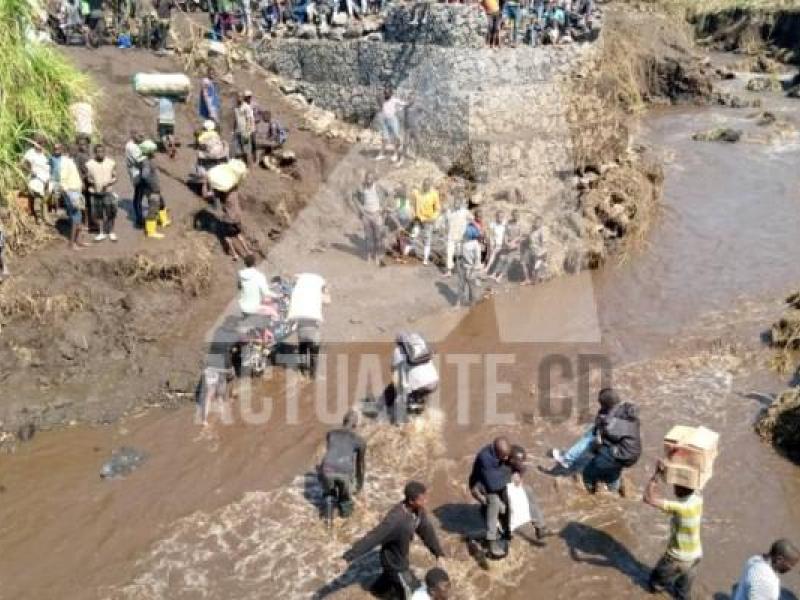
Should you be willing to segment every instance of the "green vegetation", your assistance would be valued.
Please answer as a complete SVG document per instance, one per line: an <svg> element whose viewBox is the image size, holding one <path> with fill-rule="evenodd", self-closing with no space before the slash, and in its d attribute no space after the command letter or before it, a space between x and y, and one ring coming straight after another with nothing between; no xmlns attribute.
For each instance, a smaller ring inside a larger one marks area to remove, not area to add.
<svg viewBox="0 0 800 600"><path fill-rule="evenodd" d="M75 101L86 98L90 92L90 81L56 50L45 45L29 41L26 34L36 16L31 0L1 0L0 5L0 190L4 194L19 187L24 182L19 167L20 156L28 142L35 133L41 133L50 139L71 139L74 132L74 125L69 106Z"/></svg>

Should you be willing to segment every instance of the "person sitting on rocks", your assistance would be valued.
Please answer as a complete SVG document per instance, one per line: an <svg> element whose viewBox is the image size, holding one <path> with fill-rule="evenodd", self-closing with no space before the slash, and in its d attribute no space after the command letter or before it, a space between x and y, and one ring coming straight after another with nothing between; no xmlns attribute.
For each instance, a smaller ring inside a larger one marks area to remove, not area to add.
<svg viewBox="0 0 800 600"><path fill-rule="evenodd" d="M277 120L273 119L270 111L265 110L260 112L260 116L255 128L254 141L257 152L261 152L260 157L254 156L254 160L258 162L262 161L265 156L273 152L285 144L287 140L287 132Z"/></svg>
<svg viewBox="0 0 800 600"><path fill-rule="evenodd" d="M521 262L524 273L524 278L523 285L533 284L542 281L546 270L548 253L548 247L550 244L550 229L545 225L541 216L537 216L534 220L531 229L530 234L523 239L521 250Z"/></svg>
<svg viewBox="0 0 800 600"><path fill-rule="evenodd" d="M505 225L501 247L496 256L495 263L493 267L494 278L497 283L501 282L503 277L507 277L510 269L516 257L522 263L522 245L523 239L518 210L512 210L510 219Z"/></svg>

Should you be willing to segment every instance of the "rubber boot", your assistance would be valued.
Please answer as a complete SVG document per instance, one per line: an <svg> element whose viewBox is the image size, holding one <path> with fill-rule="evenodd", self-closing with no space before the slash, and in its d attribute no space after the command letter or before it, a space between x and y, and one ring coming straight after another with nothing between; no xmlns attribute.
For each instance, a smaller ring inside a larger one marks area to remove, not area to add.
<svg viewBox="0 0 800 600"><path fill-rule="evenodd" d="M157 224L155 219L145 219L145 231L146 237L158 239L161 239L165 237L164 235L156 231Z"/></svg>
<svg viewBox="0 0 800 600"><path fill-rule="evenodd" d="M171 221L168 215L167 209L161 209L158 213L158 225L162 227L166 227L170 225Z"/></svg>

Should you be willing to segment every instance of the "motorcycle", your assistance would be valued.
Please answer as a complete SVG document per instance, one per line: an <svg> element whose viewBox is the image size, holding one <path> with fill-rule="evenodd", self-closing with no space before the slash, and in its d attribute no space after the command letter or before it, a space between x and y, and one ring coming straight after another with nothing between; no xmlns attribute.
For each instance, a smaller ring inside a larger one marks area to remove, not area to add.
<svg viewBox="0 0 800 600"><path fill-rule="evenodd" d="M297 328L296 323L288 321L289 302L291 297L292 286L284 279L276 276L270 284L271 290L278 294L278 298L274 301L275 311L273 315L267 316L248 316L242 319L237 328L237 334L238 340L232 348L233 360L238 375L248 374L252 376L261 376L270 365L274 364L275 351L279 344L293 334Z"/></svg>

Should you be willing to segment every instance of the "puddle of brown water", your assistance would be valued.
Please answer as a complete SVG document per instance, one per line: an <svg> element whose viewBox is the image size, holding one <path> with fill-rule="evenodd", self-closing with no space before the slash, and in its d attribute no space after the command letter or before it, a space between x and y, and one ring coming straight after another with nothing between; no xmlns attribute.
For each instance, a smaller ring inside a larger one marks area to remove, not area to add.
<svg viewBox="0 0 800 600"><path fill-rule="evenodd" d="M640 487L659 451L660 438L672 423L706 424L722 432L722 452L706 494L705 557L698 583L705 597L729 590L747 556L765 549L775 536L800 537L800 476L796 468L756 440L750 425L759 405L745 394L780 386L745 357L692 351L680 360L658 359L670 340L708 311L728 309L737 298L770 295L800 277L800 264L786 253L800 225L790 167L799 151L696 144L685 139L716 117L709 111L667 113L649 123L649 137L673 150L677 158L667 171L667 211L654 230L649 248L628 265L506 296L478 308L453 330L458 314L435 320L443 338L436 348L449 356L476 354L478 364L470 370L469 394L458 394L456 367L445 366L440 421L432 410L417 432L369 428L373 446L365 507L330 540L322 531L310 500L319 491L305 478L327 425L319 422L308 385L299 393L296 424L290 424L285 404L278 402L268 422L257 426L238 423L202 433L189 409L155 413L108 428L67 430L39 436L14 456L0 456L0 533L2 598L217 598L306 597L339 574L335 558L352 538L376 521L410 476L433 482L432 506L438 510L460 598L483 597L490 591L512 598L590 599L622 596L645 597L637 583L663 550L667 520L638 501L586 497L567 482L556 482L534 471L530 476L552 526L563 532L543 550L516 545L511 560L481 574L465 554L458 535L475 523L464 484L474 450L502 431L526 445L537 463L550 445L564 445L580 430L573 413L567 421L542 418L541 395L530 393L544 358L558 353L577 371L578 354L605 353L615 358L614 383L642 406L647 456L631 475ZM123 481L101 482L97 473L112 448L122 445L141 447L151 456L142 468ZM376 360L386 362L386 347L335 349L350 357L343 397L352 402L363 379L361 354L382 353ZM339 597L364 597L355 580L365 580L376 566L369 562L345 579ZM492 359L500 362L498 381L511 387L494 401L486 392ZM261 391L280 396L297 385L280 377ZM561 393L575 394L573 377L553 371ZM486 411L512 415L513 425L487 425ZM429 557L417 552L414 562L422 569ZM326 381L331 394L337 388L339 377ZM790 575L784 584L797 587L798 575Z"/></svg>

